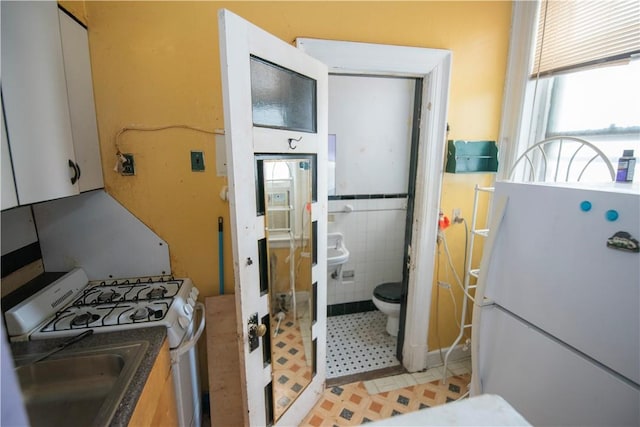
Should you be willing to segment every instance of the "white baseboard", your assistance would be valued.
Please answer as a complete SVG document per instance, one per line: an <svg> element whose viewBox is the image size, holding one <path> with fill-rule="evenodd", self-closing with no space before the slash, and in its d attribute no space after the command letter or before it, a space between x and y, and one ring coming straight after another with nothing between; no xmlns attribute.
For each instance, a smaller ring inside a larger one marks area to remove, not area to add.
<svg viewBox="0 0 640 427"><path fill-rule="evenodd" d="M443 365L442 360L444 359L449 348L442 348L442 359L441 358L439 350L426 351L426 346L422 347L415 347L405 346L403 356L403 365L408 372L416 372ZM449 364L456 361L465 359L470 357L471 355L470 349L463 350L463 345L456 345L450 355L448 361Z"/></svg>
<svg viewBox="0 0 640 427"><path fill-rule="evenodd" d="M463 350L463 345L458 345L454 347L449 357L448 362L449 363L459 360L465 359L471 356L470 349ZM427 353L427 368L443 365L439 350L432 350ZM442 348L442 358L444 358L449 348Z"/></svg>

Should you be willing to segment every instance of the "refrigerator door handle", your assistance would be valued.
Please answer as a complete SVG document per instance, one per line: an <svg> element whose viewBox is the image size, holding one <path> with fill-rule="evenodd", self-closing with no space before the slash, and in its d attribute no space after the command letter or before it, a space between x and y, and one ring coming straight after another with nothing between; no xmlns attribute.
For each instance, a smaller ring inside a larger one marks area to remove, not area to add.
<svg viewBox="0 0 640 427"><path fill-rule="evenodd" d="M483 302L486 288L487 276L495 241L499 235L509 198L508 196L496 197L490 229L490 232L484 246L477 283L475 298L475 302L476 306L482 306L491 304ZM481 315L482 311L480 307L476 307L473 311L471 338L472 372L470 395L474 396L482 393L482 388L479 373L479 355L480 329Z"/></svg>

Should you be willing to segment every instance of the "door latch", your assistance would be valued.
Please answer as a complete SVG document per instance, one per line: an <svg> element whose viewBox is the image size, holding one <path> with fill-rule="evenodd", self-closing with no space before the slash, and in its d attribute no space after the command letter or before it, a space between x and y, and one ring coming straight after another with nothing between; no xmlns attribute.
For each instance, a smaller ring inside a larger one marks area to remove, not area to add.
<svg viewBox="0 0 640 427"><path fill-rule="evenodd" d="M259 338L265 335L267 330L266 325L262 324L258 324L258 313L254 313L249 317L248 322L248 334L249 348L249 352L251 352L258 348L259 344Z"/></svg>

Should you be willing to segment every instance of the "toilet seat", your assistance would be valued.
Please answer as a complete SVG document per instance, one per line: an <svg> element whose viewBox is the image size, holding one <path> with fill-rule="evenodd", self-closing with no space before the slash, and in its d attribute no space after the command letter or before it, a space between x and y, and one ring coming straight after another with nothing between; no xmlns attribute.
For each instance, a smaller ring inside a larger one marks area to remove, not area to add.
<svg viewBox="0 0 640 427"><path fill-rule="evenodd" d="M389 282L378 285L375 289L373 293L376 298L384 302L395 304L401 304L402 282Z"/></svg>

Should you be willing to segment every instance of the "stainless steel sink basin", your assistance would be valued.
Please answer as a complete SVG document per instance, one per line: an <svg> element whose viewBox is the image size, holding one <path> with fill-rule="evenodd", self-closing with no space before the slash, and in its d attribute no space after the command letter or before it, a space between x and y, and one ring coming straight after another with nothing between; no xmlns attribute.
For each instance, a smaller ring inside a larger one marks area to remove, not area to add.
<svg viewBox="0 0 640 427"><path fill-rule="evenodd" d="M29 363L39 355L31 355L16 359L16 374L20 383L28 415L32 426L54 426L85 425L104 426L109 425L128 386L148 347L148 343L142 341L115 347L100 347L79 351L63 351L48 359L35 363Z"/></svg>

